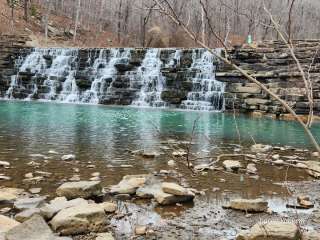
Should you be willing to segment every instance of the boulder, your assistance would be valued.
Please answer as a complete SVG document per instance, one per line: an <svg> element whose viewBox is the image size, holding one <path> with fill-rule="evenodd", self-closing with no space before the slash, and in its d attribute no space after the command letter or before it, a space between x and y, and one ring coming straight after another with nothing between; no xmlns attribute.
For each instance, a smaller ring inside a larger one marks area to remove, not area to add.
<svg viewBox="0 0 320 240"><path fill-rule="evenodd" d="M53 216L63 209L64 209L88 203L87 201L81 198L74 199L69 201L64 197L59 197L50 201L50 204L46 204L40 209L41 213L42 216L47 220L53 219L52 218Z"/></svg>
<svg viewBox="0 0 320 240"><path fill-rule="evenodd" d="M230 204L228 207L233 209L238 210L249 212L266 212L268 209L268 202L262 199L233 199L235 200L231 200Z"/></svg>
<svg viewBox="0 0 320 240"><path fill-rule="evenodd" d="M314 177L316 178L320 178L320 162L316 161L308 161L304 163L306 164L308 169L307 170L307 171L309 175Z"/></svg>
<svg viewBox="0 0 320 240"><path fill-rule="evenodd" d="M188 193L188 189L185 188L175 183L164 182L163 184L162 182L162 188L163 192L175 195L182 196L187 195Z"/></svg>
<svg viewBox="0 0 320 240"><path fill-rule="evenodd" d="M139 187L136 191L136 195L140 198L147 199L154 198L156 193L161 190L161 183L159 182L155 182L153 183L146 184L143 186Z"/></svg>
<svg viewBox="0 0 320 240"><path fill-rule="evenodd" d="M15 201L24 191L23 189L13 188L0 188L0 203L10 203Z"/></svg>
<svg viewBox="0 0 320 240"><path fill-rule="evenodd" d="M154 195L155 198L157 202L161 205L170 205L178 203L191 201L194 199L195 195L190 190L187 194L183 195L175 195L163 192L160 188Z"/></svg>
<svg viewBox="0 0 320 240"><path fill-rule="evenodd" d="M86 199L89 198L98 196L102 194L102 188L100 182L101 181L80 181L78 182L68 182L61 185L56 191L57 195L66 197L67 199L84 198Z"/></svg>
<svg viewBox="0 0 320 240"><path fill-rule="evenodd" d="M44 205L45 203L45 197L39 197L35 198L23 198L19 199L14 202L14 208L21 210L31 209L34 208L38 208Z"/></svg>
<svg viewBox="0 0 320 240"><path fill-rule="evenodd" d="M104 208L98 204L83 204L81 205L61 210L50 222L50 224L54 230L62 235L71 235L82 234L92 232L102 232L106 230L108 223Z"/></svg>
<svg viewBox="0 0 320 240"><path fill-rule="evenodd" d="M240 167L241 169L241 163L238 161L230 160L226 160L223 162L223 166L226 170L231 171L237 171Z"/></svg>
<svg viewBox="0 0 320 240"><path fill-rule="evenodd" d="M57 237L53 234L51 229L50 228L41 216L37 215L35 215L30 219L19 225L13 228L5 234L5 239L8 240L72 240L69 238L63 238Z"/></svg>
<svg viewBox="0 0 320 240"><path fill-rule="evenodd" d="M255 144L251 146L251 151L257 153L263 153L268 152L272 150L272 146L268 145L259 144Z"/></svg>
<svg viewBox="0 0 320 240"><path fill-rule="evenodd" d="M19 225L20 223L16 221L15 220L10 218L3 215L0 215L0 234L3 233L4 233Z"/></svg>
<svg viewBox="0 0 320 240"><path fill-rule="evenodd" d="M137 189L145 184L149 175L127 175L129 176L124 176L122 180L118 184L111 187L110 193L115 194L135 194Z"/></svg>
<svg viewBox="0 0 320 240"><path fill-rule="evenodd" d="M15 215L15 219L19 222L21 222L21 223L26 221L30 219L35 215L40 215L40 209L38 208L30 208L32 209L28 209L21 212Z"/></svg>
<svg viewBox="0 0 320 240"><path fill-rule="evenodd" d="M236 240L294 240L301 239L301 234L300 236L299 230L296 224L292 223L282 222L273 221L275 222L262 223L258 223L253 226L250 230L241 232L236 238Z"/></svg>

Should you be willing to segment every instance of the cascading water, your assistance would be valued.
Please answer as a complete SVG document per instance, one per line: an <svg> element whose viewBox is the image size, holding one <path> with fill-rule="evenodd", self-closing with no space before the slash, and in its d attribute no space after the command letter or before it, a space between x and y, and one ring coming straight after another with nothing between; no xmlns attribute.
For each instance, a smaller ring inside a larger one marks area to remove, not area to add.
<svg viewBox="0 0 320 240"><path fill-rule="evenodd" d="M63 102L117 104L150 107L165 107L170 105L191 110L224 110L224 95L225 84L215 80L215 68L216 64L214 56L204 49L187 50L175 49L159 49L137 50L120 48L116 49L94 49L84 50L65 48L51 48L45 49L37 48L25 57L19 57L15 63L17 74L8 79L11 83L6 92L0 92L7 99L15 98L28 100L35 99L58 101Z"/></svg>
<svg viewBox="0 0 320 240"><path fill-rule="evenodd" d="M161 99L161 94L163 90L165 83L165 77L162 75L161 70L162 63L159 57L160 49L148 49L144 59L141 66L138 68L137 73L134 77L139 78L142 84L142 86L137 98L133 101L132 105L136 106L153 107L163 107L167 104Z"/></svg>
<svg viewBox="0 0 320 240"><path fill-rule="evenodd" d="M192 91L188 93L187 99L181 103L181 108L192 110L212 111L217 110L217 111L224 110L224 99L225 83L221 82L215 80L215 71L216 67L214 61L215 59L213 54L208 51L201 49L194 49L192 56L193 62L191 68L192 69L196 70L196 76L192 78Z"/></svg>
<svg viewBox="0 0 320 240"><path fill-rule="evenodd" d="M92 69L93 69L93 81L90 90L86 91L83 96L81 100L83 102L99 104L101 100L101 96L108 94L108 90L110 91L112 84L117 73L117 69L116 69L115 65L120 63L123 64L127 64L130 58L131 49L110 49L110 55L108 59L108 49L101 49L98 57L94 62Z"/></svg>

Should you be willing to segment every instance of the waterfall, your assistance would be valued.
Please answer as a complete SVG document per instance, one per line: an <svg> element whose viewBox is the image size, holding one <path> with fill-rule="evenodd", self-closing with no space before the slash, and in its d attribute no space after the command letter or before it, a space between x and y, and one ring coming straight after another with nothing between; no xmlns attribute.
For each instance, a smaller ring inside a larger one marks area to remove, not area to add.
<svg viewBox="0 0 320 240"><path fill-rule="evenodd" d="M111 88L117 73L116 64L127 64L130 58L131 49L110 49L110 55L108 59L108 53L109 49L101 49L98 57L94 62L92 67L93 71L93 81L90 90L86 91L83 96L81 100L83 102L89 103L93 103L97 104L101 102L102 96L107 95Z"/></svg>
<svg viewBox="0 0 320 240"><path fill-rule="evenodd" d="M224 94L225 84L215 80L216 60L212 54L203 49L186 50L178 49L139 49L121 48L99 49L53 48L35 48L26 57L20 56L15 62L15 69L17 74L7 78L6 92L0 91L1 95L8 99L18 98L28 100L37 99L51 101L100 104L118 104L147 107L160 107L175 106L182 109L212 111L224 109Z"/></svg>
<svg viewBox="0 0 320 240"><path fill-rule="evenodd" d="M214 63L215 59L213 55L209 51L202 49L194 49L192 54L192 58L193 62L190 70L196 70L196 75L192 79L192 91L187 94L187 99L181 103L181 108L192 110L214 111L215 110L224 110L224 99L225 83L215 80L215 74L216 64Z"/></svg>
<svg viewBox="0 0 320 240"><path fill-rule="evenodd" d="M142 85L140 92L138 94L137 98L133 101L132 105L136 106L140 106L149 107L147 106L156 107L163 107L167 104L161 100L161 94L165 84L165 78L166 77L162 76L161 69L162 63L159 57L160 51L159 49L148 49L144 59L141 66L137 70L136 78L138 78Z"/></svg>

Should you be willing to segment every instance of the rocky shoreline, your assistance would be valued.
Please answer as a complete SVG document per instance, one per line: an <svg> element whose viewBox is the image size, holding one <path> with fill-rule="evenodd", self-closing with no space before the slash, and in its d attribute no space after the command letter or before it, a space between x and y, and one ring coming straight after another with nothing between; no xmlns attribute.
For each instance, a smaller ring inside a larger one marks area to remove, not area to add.
<svg viewBox="0 0 320 240"><path fill-rule="evenodd" d="M103 170L91 174L90 180L83 180L76 175L62 181L56 181L55 187L49 184L50 194L44 195L39 183L51 178L53 174L39 169L42 163L34 161L30 162L35 170L25 174L22 182L30 188L0 187L0 239L8 240L49 239L109 240L114 239L196 239L261 239L267 232L270 239L320 239L319 214L319 182L320 172L319 155L303 149L256 144L246 148L232 147L232 153L223 153L206 163L187 165L185 160L186 152L183 148L172 151L168 149L173 159L167 161L167 168L153 173L125 176L116 184L104 185L100 178L104 176ZM271 197L248 194L245 198L236 196L226 188L205 189L198 186L188 186L188 176L210 180L212 175L225 174L223 178L218 178L222 185L229 180L240 187L247 179L269 181L264 172L267 165L269 170L285 175L283 182L269 183L284 189L288 193L276 200L277 192L271 192ZM130 152L140 160L155 161L161 152L140 150ZM61 155L61 161L65 164L76 164L77 155ZM2 172L15 168L12 162L0 161ZM13 176L2 174L2 181L8 183ZM95 169L93 163L88 163L86 167ZM225 200L216 202L214 195ZM187 168L189 172L182 175L183 168ZM75 173L79 172L79 168L72 168ZM52 150L51 154L58 154ZM232 179L239 179L238 183Z"/></svg>

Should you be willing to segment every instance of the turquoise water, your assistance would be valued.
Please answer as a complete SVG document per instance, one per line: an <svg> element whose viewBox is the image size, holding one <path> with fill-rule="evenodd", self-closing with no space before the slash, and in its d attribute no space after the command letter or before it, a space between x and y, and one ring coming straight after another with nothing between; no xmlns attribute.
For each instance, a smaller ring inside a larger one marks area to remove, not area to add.
<svg viewBox="0 0 320 240"><path fill-rule="evenodd" d="M79 154L88 160L105 158L117 161L125 161L128 150L152 148L159 145L162 141L173 138L177 138L186 140L191 132L195 119L199 118L195 132L198 137L201 149L211 148L216 144L221 146L224 142L238 143L236 127L232 114L167 110L161 109L145 109L125 107L113 107L93 105L79 105L13 101L0 101L0 147L1 153L11 157L24 157L29 154L45 153L52 149L59 152ZM301 127L296 122L277 121L266 118L251 118L241 115L236 118L241 135L241 141L246 144L252 144L254 140L259 143L289 145L301 147L311 147ZM320 126L316 125L312 130L320 140ZM206 138L210 138L210 143Z"/></svg>

